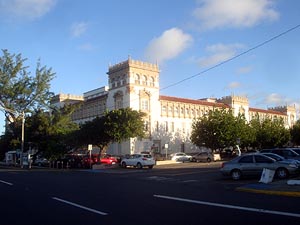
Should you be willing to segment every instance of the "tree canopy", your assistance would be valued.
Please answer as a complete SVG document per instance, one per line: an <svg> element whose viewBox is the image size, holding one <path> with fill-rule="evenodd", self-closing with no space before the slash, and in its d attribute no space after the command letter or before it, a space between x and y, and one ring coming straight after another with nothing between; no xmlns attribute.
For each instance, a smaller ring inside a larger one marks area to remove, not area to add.
<svg viewBox="0 0 300 225"><path fill-rule="evenodd" d="M53 95L50 91L50 83L56 74L52 72L52 69L42 65L39 59L34 70L34 77L31 73L29 66L24 65L27 59L23 58L21 54L12 54L7 51L9 50L2 50L3 55L0 58L0 108L4 109L6 118L10 120L14 120L23 112L31 112L35 110L50 105L48 104Z"/></svg>
<svg viewBox="0 0 300 225"><path fill-rule="evenodd" d="M194 121L192 127L193 130L191 136L191 140L195 145L200 146L205 146L214 149L223 148L227 146L234 146L244 140L247 135L246 122L245 118L241 114L237 117L234 116L231 110L222 109L220 110L216 109L216 110L207 112L208 114Z"/></svg>
<svg viewBox="0 0 300 225"><path fill-rule="evenodd" d="M300 144L300 120L297 120L295 125L290 129L291 139L291 140L294 144L299 146Z"/></svg>
<svg viewBox="0 0 300 225"><path fill-rule="evenodd" d="M46 156L62 155L68 150L75 144L70 140L70 135L74 132L79 129L78 125L71 121L71 117L70 116L73 111L74 107L67 105L63 106L65 107L59 109L55 109L51 111L45 111L41 109L33 111L31 115L26 117L25 136L25 145L26 149L32 148L37 150ZM19 149L20 142L19 135L15 135L20 133L21 127L21 121L17 120L9 125L8 130L1 138L0 142L3 146L6 145L5 149Z"/></svg>
<svg viewBox="0 0 300 225"><path fill-rule="evenodd" d="M287 144L290 138L289 130L285 128L283 119L279 118L272 120L269 117L261 121L258 116L248 123L243 115L234 116L231 110L221 109L223 110L217 110L211 111L205 116L194 121L192 126L193 130L191 136L191 141L198 146L204 146L215 149L238 145L242 147L248 147L248 146L260 148L273 147L279 147Z"/></svg>

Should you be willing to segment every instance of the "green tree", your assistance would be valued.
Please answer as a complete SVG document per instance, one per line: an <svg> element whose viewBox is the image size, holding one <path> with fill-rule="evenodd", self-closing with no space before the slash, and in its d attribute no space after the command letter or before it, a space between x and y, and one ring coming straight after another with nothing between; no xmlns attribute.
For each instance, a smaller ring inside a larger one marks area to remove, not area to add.
<svg viewBox="0 0 300 225"><path fill-rule="evenodd" d="M260 122L260 118L258 116L252 120L250 124L255 129L256 137L256 141L253 143L259 148L267 148L280 147L286 144L287 144L290 139L290 135L289 130L285 128L283 119L281 118L272 120L271 118L266 118Z"/></svg>
<svg viewBox="0 0 300 225"><path fill-rule="evenodd" d="M75 108L71 106L66 105L62 108L58 109L54 109L50 112L42 109L35 110L31 115L26 117L25 138L27 141L25 144L25 149L28 149L30 145L30 147L36 149L47 157L64 154L68 150L72 147L73 143L70 139L70 134L79 129L78 125L72 122L70 116L74 109ZM21 121L18 120L13 123L15 124L10 124L8 131L1 138L0 143L6 144L6 149L18 149L20 142L18 135L14 135L21 130Z"/></svg>
<svg viewBox="0 0 300 225"><path fill-rule="evenodd" d="M103 117L98 117L81 125L79 130L73 133L73 142L76 143L77 147L88 146L86 145L90 144L98 146L100 150L99 155L100 155L102 150L111 142L121 142L127 140L132 137L144 137L145 132L144 129L144 119L145 113L134 110L130 108L124 108L106 112Z"/></svg>
<svg viewBox="0 0 300 225"><path fill-rule="evenodd" d="M295 145L300 145L300 120L297 120L295 125L290 129L291 139L292 143Z"/></svg>
<svg viewBox="0 0 300 225"><path fill-rule="evenodd" d="M102 117L98 117L91 121L88 121L80 126L80 129L73 134L73 139L75 144L76 143L77 147L88 146L86 145L91 144L99 147L100 151L108 145L111 140L111 137L109 136L105 127L105 121L106 117L104 116Z"/></svg>
<svg viewBox="0 0 300 225"><path fill-rule="evenodd" d="M248 145L248 134L247 129L248 127L244 116L240 115L235 118L231 110L222 109L218 110L211 111L205 116L194 121L192 127L191 141L198 146L204 146L214 149L223 148L227 146L234 146L241 142Z"/></svg>
<svg viewBox="0 0 300 225"><path fill-rule="evenodd" d="M131 109L132 108L123 108L121 109L113 110L106 113L105 116L105 121L104 126L106 131L112 142L117 142L119 143L133 137L144 137L145 133L144 121L143 119L146 115L145 113Z"/></svg>
<svg viewBox="0 0 300 225"><path fill-rule="evenodd" d="M54 78L55 74L53 73L51 67L50 69L45 66L42 66L39 59L36 67L34 71L34 76L31 75L31 71L29 71L29 66L26 66L25 63L27 59L22 58L21 54L11 54L6 50L2 50L3 55L0 58L0 108L4 109L5 113L5 117L9 120L13 119L15 121L18 116L16 112L20 113L24 112L27 113L33 112L35 109L42 108L49 105L49 100L53 97L53 93L50 90L50 81Z"/></svg>

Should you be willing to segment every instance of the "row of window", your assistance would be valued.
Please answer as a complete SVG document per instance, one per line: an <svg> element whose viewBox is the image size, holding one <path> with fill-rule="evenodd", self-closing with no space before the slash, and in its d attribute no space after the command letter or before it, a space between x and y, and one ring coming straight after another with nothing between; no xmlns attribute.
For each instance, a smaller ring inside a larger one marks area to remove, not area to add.
<svg viewBox="0 0 300 225"><path fill-rule="evenodd" d="M134 78L134 80L135 84L147 86L154 87L155 85L155 78L151 76L149 78L145 75L142 75L136 74ZM126 80L127 76L125 75L121 75L123 76L119 76L116 78L111 78L109 82L111 87L114 88L122 86L126 84L127 82Z"/></svg>
<svg viewBox="0 0 300 225"><path fill-rule="evenodd" d="M105 103L102 103L98 104L92 104L88 106L84 107L82 107L77 110L72 114L72 118L75 120L87 117L102 115L106 108L106 104Z"/></svg>
<svg viewBox="0 0 300 225"><path fill-rule="evenodd" d="M142 75L136 74L135 77L135 84L144 85L153 87L155 85L155 81L154 77L150 76L149 79L146 75Z"/></svg>
<svg viewBox="0 0 300 225"><path fill-rule="evenodd" d="M184 122L183 122L180 124L176 122L176 128L175 126L175 122L171 121L166 121L162 122L156 121L155 124L155 131L158 132L176 132L174 131L185 133L189 133L191 128L191 124ZM150 130L150 126L148 121L145 121L144 123L144 127L145 131L149 131ZM177 126L180 125L182 126Z"/></svg>
<svg viewBox="0 0 300 225"><path fill-rule="evenodd" d="M167 115L165 114L173 115L174 112L174 116L176 116L180 115L190 117L188 116L195 117L200 117L206 114L207 114L210 109L201 109L203 110L197 109L193 109L181 107L174 107L174 108L170 106L168 109L167 106L162 106L162 115Z"/></svg>

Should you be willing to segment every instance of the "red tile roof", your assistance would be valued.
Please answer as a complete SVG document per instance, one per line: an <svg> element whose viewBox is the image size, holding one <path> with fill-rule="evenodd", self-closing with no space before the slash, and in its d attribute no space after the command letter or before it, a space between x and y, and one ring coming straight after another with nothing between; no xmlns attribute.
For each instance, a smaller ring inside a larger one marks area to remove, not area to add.
<svg viewBox="0 0 300 225"><path fill-rule="evenodd" d="M269 114L283 115L283 116L287 114L284 113L279 111L269 110L254 108L249 107L249 112L255 112Z"/></svg>
<svg viewBox="0 0 300 225"><path fill-rule="evenodd" d="M174 97L168 96L164 96L160 95L159 98L159 100L170 101L174 102L178 102L192 104L202 105L215 107L226 108L230 108L229 106L223 103L211 102L210 102L203 100L199 100L183 98Z"/></svg>

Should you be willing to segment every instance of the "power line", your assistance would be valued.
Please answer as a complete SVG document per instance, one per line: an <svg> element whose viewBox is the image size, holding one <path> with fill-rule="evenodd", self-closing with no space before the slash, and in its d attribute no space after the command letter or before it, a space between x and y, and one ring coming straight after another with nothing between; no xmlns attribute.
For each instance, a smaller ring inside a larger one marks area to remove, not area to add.
<svg viewBox="0 0 300 225"><path fill-rule="evenodd" d="M221 62L202 71L196 74L183 79L179 81L162 88L158 89L160 90L164 90L177 85L186 81L192 79L205 73L220 66L236 59L237 58L238 58L265 45L285 35L290 32L299 28L300 26L300 24L297 25L267 40L262 42L251 48L239 54Z"/></svg>
<svg viewBox="0 0 300 225"><path fill-rule="evenodd" d="M298 29L300 26L300 24L297 25L285 31L280 33L281 34L276 35L265 41L264 41L245 51L219 63L204 70L196 74L183 79L179 81L162 88L158 89L158 92L162 90L164 90L182 83L188 80L192 79L205 73L216 68L221 66L234 60L244 55L261 47L285 35L294 30ZM126 102L124 103L128 103L139 100L138 96L137 98L129 100L130 101ZM109 107L108 106L108 110L109 108L113 109L115 107L113 106Z"/></svg>

